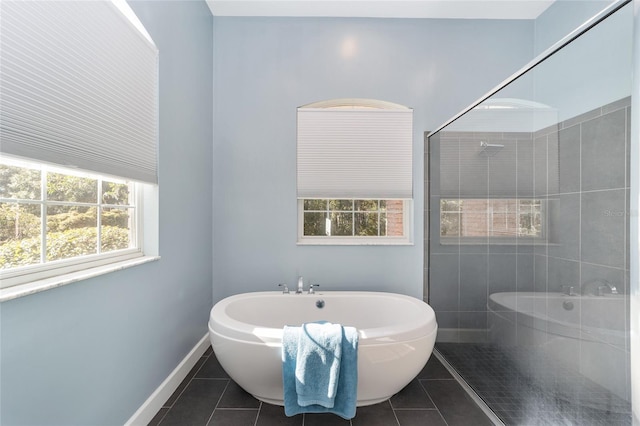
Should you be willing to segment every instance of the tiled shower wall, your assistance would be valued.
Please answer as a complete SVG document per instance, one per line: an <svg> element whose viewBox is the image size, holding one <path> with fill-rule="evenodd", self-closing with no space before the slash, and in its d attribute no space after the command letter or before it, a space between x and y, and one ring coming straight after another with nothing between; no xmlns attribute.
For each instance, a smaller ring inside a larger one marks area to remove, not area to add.
<svg viewBox="0 0 640 426"><path fill-rule="evenodd" d="M542 130L535 134L536 141L546 136L559 139L560 184L558 194L549 193L548 227L550 240L548 244L536 248L535 255L535 291L560 291L562 286L575 286L578 293L584 284L594 279L605 279L615 286L620 294L628 294L629 251L628 247L629 169L630 123L630 97L560 123L557 128Z"/></svg>
<svg viewBox="0 0 640 426"><path fill-rule="evenodd" d="M488 328L487 301L491 293L519 291L560 292L563 287L573 287L577 293L583 284L595 278L607 279L621 293L628 294L629 272L628 228L629 182L630 100L625 98L533 133L441 132L425 142L425 163L430 169L425 182L425 221L431 220L431 239L427 222L425 225L425 293L437 316L440 341L461 342L486 341ZM458 144L461 158L481 141L506 145L500 156L513 158L510 164L488 160L486 169L479 168L476 182L459 182L461 188L472 188L474 198L491 197L492 181L517 181L517 195L521 197L535 197L546 201L545 241L533 244L518 240L517 244L491 244L488 238L485 244L441 244L439 240L439 209L440 189L446 187L441 181L449 176L465 176L457 170L440 170L440 144Z"/></svg>

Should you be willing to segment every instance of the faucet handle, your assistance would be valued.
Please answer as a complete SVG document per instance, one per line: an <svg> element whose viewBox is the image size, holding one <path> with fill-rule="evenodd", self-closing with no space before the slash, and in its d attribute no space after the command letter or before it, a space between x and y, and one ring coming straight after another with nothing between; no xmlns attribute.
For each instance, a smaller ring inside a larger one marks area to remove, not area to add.
<svg viewBox="0 0 640 426"><path fill-rule="evenodd" d="M575 287L573 286L562 286L562 290L564 294L565 295L572 296L576 296L577 294L575 291Z"/></svg>
<svg viewBox="0 0 640 426"><path fill-rule="evenodd" d="M321 285L317 284L310 284L308 292L308 294L312 294L316 293L314 291L314 287L318 287Z"/></svg>
<svg viewBox="0 0 640 426"><path fill-rule="evenodd" d="M606 284L608 285L602 285L597 287L597 292L598 296L603 296L607 294L611 294L615 295L618 294L617 291L616 287L608 283Z"/></svg>
<svg viewBox="0 0 640 426"><path fill-rule="evenodd" d="M290 292L286 284L281 283L277 285L280 287L283 287L283 294L289 294Z"/></svg>

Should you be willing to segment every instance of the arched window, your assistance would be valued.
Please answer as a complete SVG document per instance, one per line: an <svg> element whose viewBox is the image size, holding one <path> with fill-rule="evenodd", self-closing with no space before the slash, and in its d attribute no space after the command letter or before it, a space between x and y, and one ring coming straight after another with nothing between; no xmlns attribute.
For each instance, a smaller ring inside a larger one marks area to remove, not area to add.
<svg viewBox="0 0 640 426"><path fill-rule="evenodd" d="M336 99L313 103L297 108L297 193L299 210L298 243L306 244L410 244L410 209L412 197L412 152L413 148L412 109L395 103L368 99Z"/></svg>

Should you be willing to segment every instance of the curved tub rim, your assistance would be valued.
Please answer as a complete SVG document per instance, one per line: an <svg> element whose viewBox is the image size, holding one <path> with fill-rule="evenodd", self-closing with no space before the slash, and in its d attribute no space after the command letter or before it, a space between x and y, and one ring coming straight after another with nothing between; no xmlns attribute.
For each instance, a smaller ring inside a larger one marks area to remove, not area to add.
<svg viewBox="0 0 640 426"><path fill-rule="evenodd" d="M624 331L610 329L590 327L571 322L563 321L543 315L536 315L536 312L515 309L510 306L506 306L495 300L492 296L505 294L512 295L519 293L524 296L543 297L542 295L552 295L562 300L575 301L585 297L591 298L597 300L598 296L571 296L558 292L535 292L529 291L525 292L497 292L489 295L489 301L487 305L488 312L493 314L510 323L515 323L513 319L503 314L509 312L524 320L518 322L518 326L525 327L572 339L589 340L602 343L610 343L607 338L600 337L608 335L621 342L613 344L624 346ZM539 323L535 320L555 326L552 331L547 328L543 329L535 325ZM492 303L499 305L502 309L493 309ZM524 321L525 318L530 320Z"/></svg>
<svg viewBox="0 0 640 426"><path fill-rule="evenodd" d="M366 344L362 345L362 340L359 340L359 347L390 345L388 346L396 345L399 343L405 343L409 344L426 338L430 338L437 333L438 328L436 323L434 328L428 333L414 339L398 341L384 342L375 342L372 344ZM282 342L265 342L263 341L259 342L236 339L236 338L230 336L224 335L212 329L211 325L208 324L209 335L214 334L219 336L225 339L242 343L254 345L264 345L266 344L271 347L282 347ZM367 341L365 337L364 342Z"/></svg>
<svg viewBox="0 0 640 426"><path fill-rule="evenodd" d="M403 323L404 327L392 326L365 328L357 328L360 340L359 345L390 344L413 340L419 337L389 341L384 341L391 336L397 336L414 334L417 330L424 329L425 334L436 333L438 328L434 310L431 306L422 300L414 297L398 293L371 291L337 291L317 292L313 294L284 294L280 291L262 291L241 293L226 297L215 304L211 310L209 320L209 328L216 331L220 335L232 338L240 335L253 336L257 339L250 340L256 343L273 345L281 342L283 329L271 327L260 327L260 325L243 322L228 316L224 311L228 305L239 300L264 296L273 297L303 297L307 298L330 297L356 297L365 294L375 297L386 298L392 297L414 304L425 311L426 316L420 318L421 321L412 321L408 323ZM219 328L213 327L214 313L219 313L225 317L225 323L217 322ZM230 333L222 333L222 329Z"/></svg>

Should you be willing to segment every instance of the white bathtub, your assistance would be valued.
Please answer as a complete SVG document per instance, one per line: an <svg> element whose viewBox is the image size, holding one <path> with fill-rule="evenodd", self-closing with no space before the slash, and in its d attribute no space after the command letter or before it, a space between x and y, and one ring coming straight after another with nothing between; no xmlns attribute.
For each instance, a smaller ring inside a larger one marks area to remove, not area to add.
<svg viewBox="0 0 640 426"><path fill-rule="evenodd" d="M215 355L229 376L244 389L258 399L271 404L283 405L283 395L281 361L282 334L284 325L300 325L306 322L323 320L357 328L359 335L358 364L358 406L370 405L386 400L406 386L422 369L431 355L435 340L437 328L434 312L430 306L418 299L393 293L336 291L311 294L283 294L279 292L265 292L245 293L225 298L216 304L211 311L209 325L210 338ZM318 301L324 301L322 309L316 306Z"/></svg>
<svg viewBox="0 0 640 426"><path fill-rule="evenodd" d="M491 294L489 298L489 338L492 343L505 347L505 353L516 354L512 360L524 375L531 376L543 386L562 394L575 394L575 389L562 387L562 383L551 373L553 367L558 371L571 371L596 383L624 400L629 402L629 342L625 327L628 322L628 301L624 295L586 296L570 296L559 293L529 292L506 292ZM599 409L602 402L595 399L581 402ZM541 364L546 361L548 368ZM509 350L517 347L517 351Z"/></svg>

